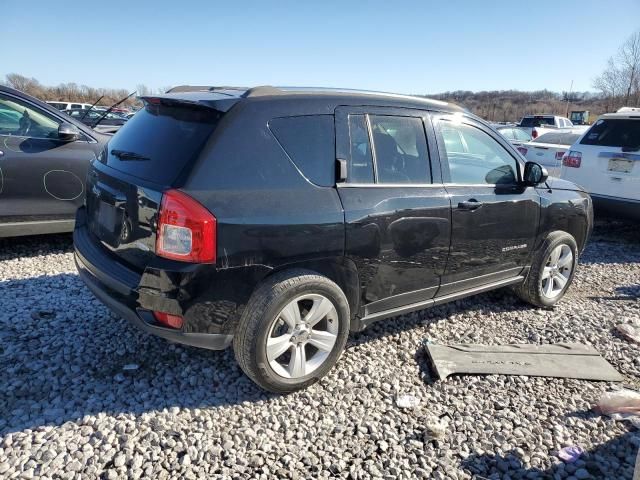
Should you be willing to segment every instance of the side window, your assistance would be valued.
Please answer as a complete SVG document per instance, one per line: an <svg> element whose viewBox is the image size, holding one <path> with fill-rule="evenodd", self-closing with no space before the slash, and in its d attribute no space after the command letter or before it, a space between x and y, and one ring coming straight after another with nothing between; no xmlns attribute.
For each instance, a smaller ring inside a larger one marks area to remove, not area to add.
<svg viewBox="0 0 640 480"><path fill-rule="evenodd" d="M373 160L370 145L366 115L349 115L348 119L349 133L350 159L347 176L348 183L374 183L374 179Z"/></svg>
<svg viewBox="0 0 640 480"><path fill-rule="evenodd" d="M269 127L291 159L304 175L312 182L321 186L335 186L335 146L334 119L333 115L310 115L308 116L300 116L276 118L269 121ZM96 116L102 115L96 112Z"/></svg>
<svg viewBox="0 0 640 480"><path fill-rule="evenodd" d="M59 123L46 115L25 103L12 97L0 95L0 134L39 138L55 139L58 135L58 129Z"/></svg>
<svg viewBox="0 0 640 480"><path fill-rule="evenodd" d="M431 175L425 134L422 119L414 117L386 116L370 115L370 122L374 147L374 152L378 183L424 184L431 183Z"/></svg>
<svg viewBox="0 0 640 480"><path fill-rule="evenodd" d="M510 184L517 182L517 161L495 140L489 135L478 128L465 124L441 119L438 123L443 142L445 157L448 164L452 183L463 184ZM457 143L448 142L446 138L455 138L456 133L461 140Z"/></svg>

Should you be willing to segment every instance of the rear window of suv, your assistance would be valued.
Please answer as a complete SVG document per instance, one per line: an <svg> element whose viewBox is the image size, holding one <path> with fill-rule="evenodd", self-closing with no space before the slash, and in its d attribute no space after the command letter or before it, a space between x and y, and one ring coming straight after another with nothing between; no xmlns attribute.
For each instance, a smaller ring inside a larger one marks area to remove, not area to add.
<svg viewBox="0 0 640 480"><path fill-rule="evenodd" d="M275 118L269 121L269 128L289 157L306 178L315 184L321 186L335 186L335 142L334 119L333 115L309 115Z"/></svg>
<svg viewBox="0 0 640 480"><path fill-rule="evenodd" d="M580 143L586 145L628 148L640 147L640 119L602 119L597 121L583 138Z"/></svg>
<svg viewBox="0 0 640 480"><path fill-rule="evenodd" d="M107 165L136 177L161 185L173 185L179 176L197 157L217 125L222 114L209 108L176 103L170 104L163 103L155 104L147 103L144 108L129 120L125 124L110 141L108 145Z"/></svg>

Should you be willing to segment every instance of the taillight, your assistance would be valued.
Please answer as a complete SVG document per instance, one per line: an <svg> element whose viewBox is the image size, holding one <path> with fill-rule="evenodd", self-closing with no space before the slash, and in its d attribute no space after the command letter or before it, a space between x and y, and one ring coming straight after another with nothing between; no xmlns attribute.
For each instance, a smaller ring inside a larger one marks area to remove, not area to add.
<svg viewBox="0 0 640 480"><path fill-rule="evenodd" d="M156 244L156 254L165 258L195 263L216 263L216 228L217 224L215 216L194 199L184 193L177 190L168 190L163 195L159 215Z"/></svg>
<svg viewBox="0 0 640 480"><path fill-rule="evenodd" d="M523 156L526 156L528 149L524 147L520 146L518 146L517 149Z"/></svg>
<svg viewBox="0 0 640 480"><path fill-rule="evenodd" d="M534 139L538 137L538 133L535 128L532 131L532 138Z"/></svg>
<svg viewBox="0 0 640 480"><path fill-rule="evenodd" d="M167 313L154 311L153 314L156 320L163 325L171 328L178 329L182 328L183 322L183 318L180 316Z"/></svg>
<svg viewBox="0 0 640 480"><path fill-rule="evenodd" d="M562 158L562 162L564 167L580 168L581 164L581 156L582 158L581 152L575 151L568 151Z"/></svg>

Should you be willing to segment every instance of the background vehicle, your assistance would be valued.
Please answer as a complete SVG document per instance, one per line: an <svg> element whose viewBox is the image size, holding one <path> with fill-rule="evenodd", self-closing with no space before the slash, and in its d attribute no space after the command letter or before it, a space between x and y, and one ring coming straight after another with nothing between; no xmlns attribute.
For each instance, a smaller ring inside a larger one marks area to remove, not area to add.
<svg viewBox="0 0 640 480"><path fill-rule="evenodd" d="M511 284L525 301L544 306L556 304L568 287L591 228L590 197L571 183L554 178L549 189L543 167L531 162L525 164L512 146L483 121L454 105L398 95L324 89L179 87L166 94L142 98L146 105L111 139L108 152L93 163L88 178L86 207L79 209L74 237L76 265L83 280L101 301L145 331L185 344L221 350L232 343L238 363L249 377L266 389L284 393L308 386L327 373L340 356L349 331L362 330L373 322Z"/></svg>
<svg viewBox="0 0 640 480"><path fill-rule="evenodd" d="M516 126L495 126L495 129L500 133L513 145L517 147L525 143L530 141L532 137L527 131Z"/></svg>
<svg viewBox="0 0 640 480"><path fill-rule="evenodd" d="M91 106L91 104L83 103L66 102L50 101L45 102L58 110L62 110L64 111L74 109L89 109Z"/></svg>
<svg viewBox="0 0 640 480"><path fill-rule="evenodd" d="M120 127L126 123L127 119L119 114L110 112L103 117L105 111L98 111L78 109L67 110L66 112L69 116L93 128L100 126L115 126ZM99 124L95 123L99 121Z"/></svg>
<svg viewBox="0 0 640 480"><path fill-rule="evenodd" d="M110 137L96 132L51 106L14 89L0 86L0 237L72 231L76 210L84 201L84 185L89 163L101 150Z"/></svg>
<svg viewBox="0 0 640 480"><path fill-rule="evenodd" d="M575 125L588 125L589 123L589 118L590 112L588 111L571 111L570 116L570 121Z"/></svg>
<svg viewBox="0 0 640 480"><path fill-rule="evenodd" d="M550 175L559 176L561 171L563 155L569 150L571 146L581 135L580 133L573 133L569 131L560 130L546 133L529 142L522 145L517 148L527 160L536 162L545 167L548 171Z"/></svg>
<svg viewBox="0 0 640 480"><path fill-rule="evenodd" d="M590 193L599 212L611 215L632 218L640 220L640 112L628 111L602 115L571 147L569 152L564 156L561 177L580 184Z"/></svg>
<svg viewBox="0 0 640 480"><path fill-rule="evenodd" d="M527 115L522 118L519 124L520 127L528 132L534 140L538 136L558 128L570 128L574 126L572 122L568 118L552 115Z"/></svg>

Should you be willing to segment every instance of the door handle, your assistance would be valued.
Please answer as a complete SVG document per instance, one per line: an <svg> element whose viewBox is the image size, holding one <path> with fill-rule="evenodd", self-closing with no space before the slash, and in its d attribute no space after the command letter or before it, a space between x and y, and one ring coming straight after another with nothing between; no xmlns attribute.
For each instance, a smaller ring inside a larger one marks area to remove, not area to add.
<svg viewBox="0 0 640 480"><path fill-rule="evenodd" d="M458 204L458 208L464 210L468 210L472 211L478 209L484 204L474 199L469 199L471 200L460 202Z"/></svg>

